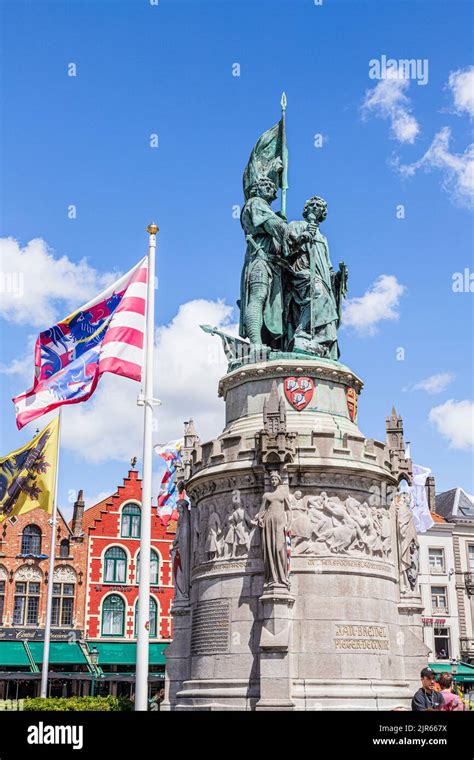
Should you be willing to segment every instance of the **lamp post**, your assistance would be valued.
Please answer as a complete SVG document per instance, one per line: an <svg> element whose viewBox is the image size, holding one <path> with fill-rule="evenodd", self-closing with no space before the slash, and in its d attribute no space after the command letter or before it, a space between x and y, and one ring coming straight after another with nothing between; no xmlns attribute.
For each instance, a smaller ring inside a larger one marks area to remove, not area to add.
<svg viewBox="0 0 474 760"><path fill-rule="evenodd" d="M451 674L453 678L453 682L454 681L457 674L457 667L458 663L457 659L453 657L450 661Z"/></svg>
<svg viewBox="0 0 474 760"><path fill-rule="evenodd" d="M91 691L91 696L95 698L95 688L97 675L97 671L99 660L99 653L95 645L90 652L90 659L93 666L92 680Z"/></svg>

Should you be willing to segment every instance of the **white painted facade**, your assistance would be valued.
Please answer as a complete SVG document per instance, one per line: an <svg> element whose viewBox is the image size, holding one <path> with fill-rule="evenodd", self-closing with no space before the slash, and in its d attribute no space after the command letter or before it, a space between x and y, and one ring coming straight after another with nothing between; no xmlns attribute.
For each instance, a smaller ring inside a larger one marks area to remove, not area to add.
<svg viewBox="0 0 474 760"><path fill-rule="evenodd" d="M422 601L424 605L423 622L423 631L424 641L431 650L430 663L448 663L451 658L460 659L460 635L453 540L454 523L436 522L427 532L418 536L420 545L420 569L419 582Z"/></svg>
<svg viewBox="0 0 474 760"><path fill-rule="evenodd" d="M461 659L467 662L474 663L474 543L474 519L463 519L458 517L454 526L453 540L456 565L456 582L460 635L462 640L461 653Z"/></svg>

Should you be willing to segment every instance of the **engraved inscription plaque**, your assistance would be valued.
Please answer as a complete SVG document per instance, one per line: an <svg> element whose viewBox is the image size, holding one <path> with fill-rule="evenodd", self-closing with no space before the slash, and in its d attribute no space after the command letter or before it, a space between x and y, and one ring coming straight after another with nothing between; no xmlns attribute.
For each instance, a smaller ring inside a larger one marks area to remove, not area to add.
<svg viewBox="0 0 474 760"><path fill-rule="evenodd" d="M361 650L365 652L388 652L390 649L390 643L387 632L386 626L374 624L365 625L361 624L357 625L353 624L336 624L336 637L334 641L336 650Z"/></svg>
<svg viewBox="0 0 474 760"><path fill-rule="evenodd" d="M207 600L198 602L198 603L193 613L191 643L191 655L211 655L223 653L227 653L229 649L229 637L230 619L229 602L221 600Z"/></svg>

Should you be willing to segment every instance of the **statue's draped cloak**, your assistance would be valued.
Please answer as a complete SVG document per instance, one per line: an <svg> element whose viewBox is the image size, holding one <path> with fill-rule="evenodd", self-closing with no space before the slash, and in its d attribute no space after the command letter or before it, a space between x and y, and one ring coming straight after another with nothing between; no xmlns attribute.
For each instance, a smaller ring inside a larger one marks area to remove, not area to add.
<svg viewBox="0 0 474 760"><path fill-rule="evenodd" d="M290 321L289 340L299 325L309 333L311 329L311 281L314 277L313 330L317 330L317 341L321 342L337 340L338 308L332 286L331 274L332 270L327 239L318 229L313 235L313 240L300 246L297 239L308 230L308 224L303 221L295 221L288 224L284 244L285 257L289 257L291 271L285 306L285 310ZM326 327L326 331L321 329Z"/></svg>

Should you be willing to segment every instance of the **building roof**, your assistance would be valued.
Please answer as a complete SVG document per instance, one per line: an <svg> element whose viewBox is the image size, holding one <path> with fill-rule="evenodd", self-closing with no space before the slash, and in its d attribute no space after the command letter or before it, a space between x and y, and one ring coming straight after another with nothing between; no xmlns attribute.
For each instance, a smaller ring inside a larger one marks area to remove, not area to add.
<svg viewBox="0 0 474 760"><path fill-rule="evenodd" d="M128 471L128 477L124 478L122 486L118 486L117 490L97 503L85 509L83 514L82 527L83 532L86 533L89 527L93 526L96 519L100 519L102 512L108 511L107 507L112 505L114 497L118 497L120 494L120 489L122 489L127 481L133 480L140 483L141 481L136 470L133 469ZM72 527L72 518L69 522L69 527Z"/></svg>
<svg viewBox="0 0 474 760"><path fill-rule="evenodd" d="M436 495L436 513L447 520L471 518L474 518L474 498L469 496L461 487L458 487Z"/></svg>
<svg viewBox="0 0 474 760"><path fill-rule="evenodd" d="M115 492L101 501L94 505L84 510L82 525L83 532L86 533L89 527L93 525L95 520L96 519L100 518L102 511L106 511L107 507L106 505L111 501L113 496L117 495L118 492Z"/></svg>
<svg viewBox="0 0 474 760"><path fill-rule="evenodd" d="M82 522L82 530L85 535L96 528L97 521L101 521L105 513L117 511L117 508L124 500L132 487L133 490L135 484L135 492L131 498L141 500L141 481L136 470L132 469L128 473L128 477L123 479L123 484L119 486L115 492L95 504L84 510ZM160 538L167 538L166 534L174 534L176 531L176 520L170 520L166 525L156 513L157 505L152 502L152 513L155 519L158 518L161 526L160 530L163 534ZM72 526L72 518L69 525Z"/></svg>
<svg viewBox="0 0 474 760"><path fill-rule="evenodd" d="M445 523L447 522L443 517L438 514L434 512L430 512L430 514L432 518L435 523Z"/></svg>

